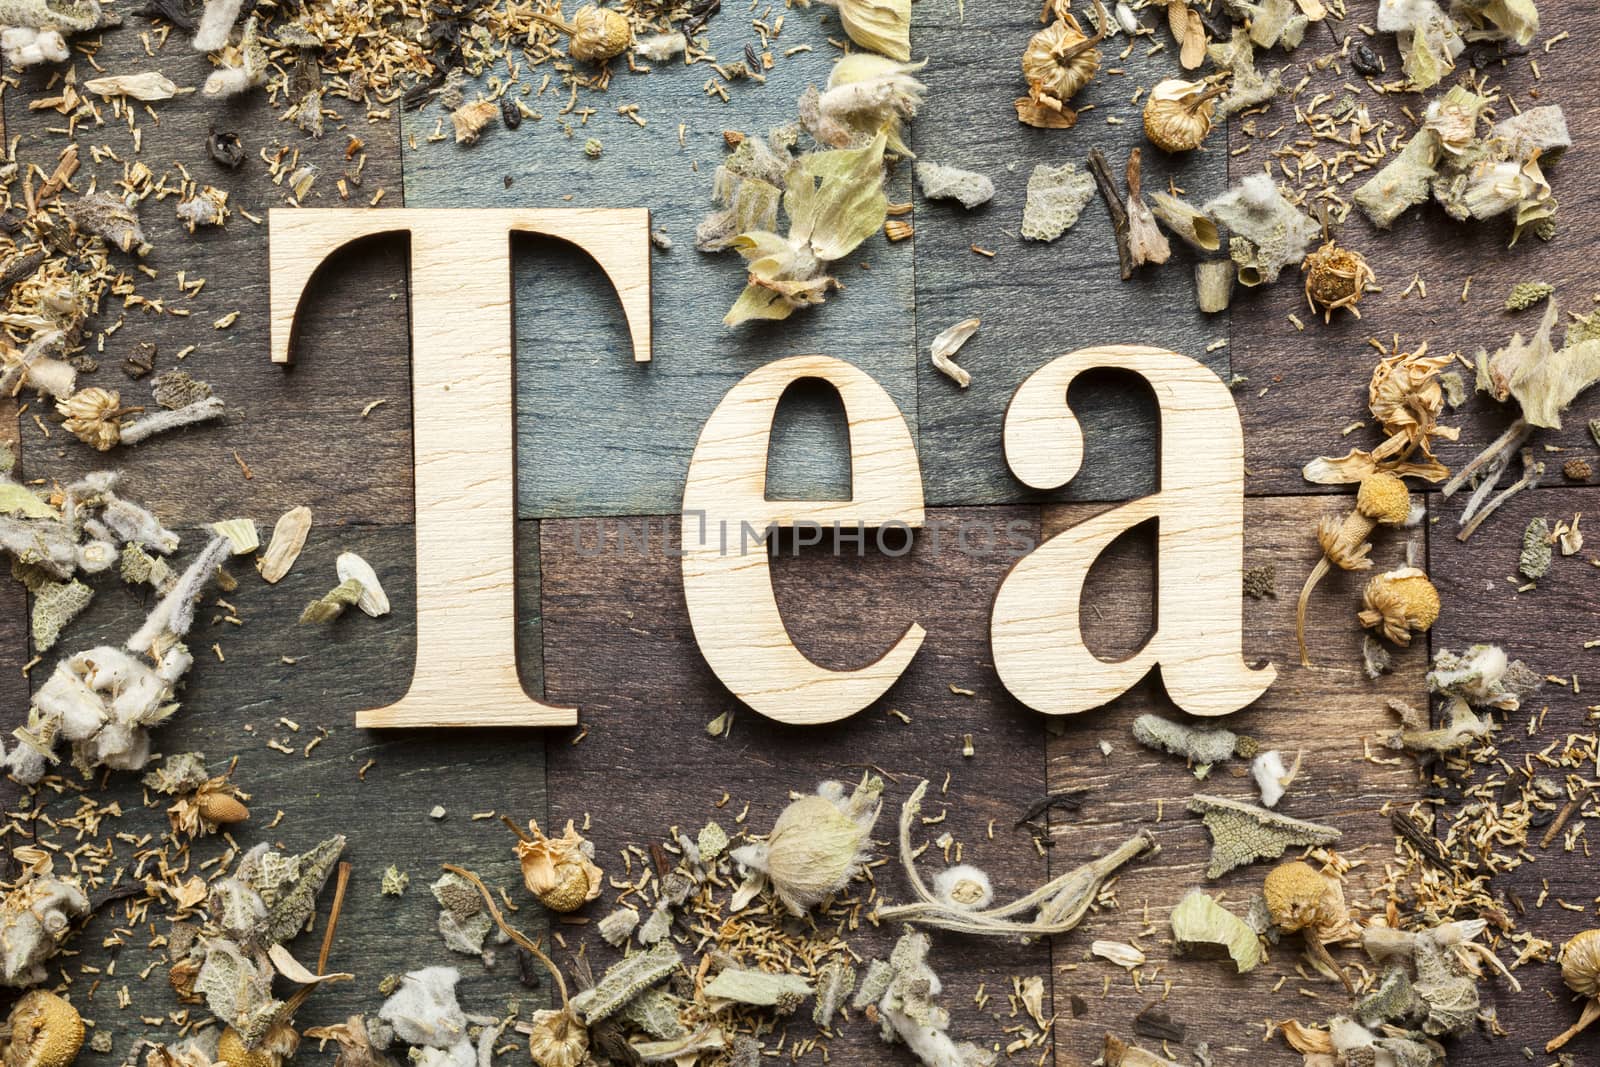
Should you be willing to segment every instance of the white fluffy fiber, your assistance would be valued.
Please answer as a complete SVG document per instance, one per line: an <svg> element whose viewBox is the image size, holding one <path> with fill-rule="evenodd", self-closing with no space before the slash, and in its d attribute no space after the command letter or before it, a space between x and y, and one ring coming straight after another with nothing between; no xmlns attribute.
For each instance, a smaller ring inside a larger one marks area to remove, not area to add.
<svg viewBox="0 0 1600 1067"><path fill-rule="evenodd" d="M52 29L36 29L25 27L8 27L0 31L0 48L4 51L6 62L13 67L22 68L50 62L65 62L69 57L69 51L62 33Z"/></svg>
<svg viewBox="0 0 1600 1067"><path fill-rule="evenodd" d="M197 26L192 43L195 51L208 52L223 48L228 44L230 33L242 7L243 0L207 0Z"/></svg>

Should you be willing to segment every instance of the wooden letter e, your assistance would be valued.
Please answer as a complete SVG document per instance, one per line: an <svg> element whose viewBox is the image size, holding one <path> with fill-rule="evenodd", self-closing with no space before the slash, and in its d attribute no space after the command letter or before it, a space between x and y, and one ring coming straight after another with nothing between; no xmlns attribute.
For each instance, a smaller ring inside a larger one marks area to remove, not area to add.
<svg viewBox="0 0 1600 1067"><path fill-rule="evenodd" d="M1237 411L1228 388L1205 366L1173 352L1142 346L1113 346L1076 351L1052 361L1029 377L1017 391L1006 414L1003 439L1008 462L1019 480L1037 489L1058 489L1076 475L1083 458L1082 430L1065 402L1068 388L1080 373L1101 366L1138 373L1153 388L1160 413L1159 491L1113 508L1047 540L1009 572L995 597L990 637L998 675L1013 695L1036 710L1053 715L1076 714L1114 700L1158 665L1169 696L1180 708L1195 715L1216 716L1238 711L1261 695L1275 679L1274 667L1248 668L1242 655L1243 437ZM1085 579L1101 552L1122 533L1152 518L1158 521L1155 631L1143 648L1119 663L1100 660L1083 644L1079 606Z"/></svg>
<svg viewBox="0 0 1600 1067"><path fill-rule="evenodd" d="M270 325L272 361L289 363L292 331L301 295L319 266L340 248L362 237L409 232L417 600L417 655L409 690L398 703L358 713L358 727L556 726L576 723L576 709L551 706L526 696L518 677L515 635L515 441L511 301L511 233L545 234L576 245L594 258L616 286L632 335L636 362L651 359L648 212L644 210L512 209L296 209L270 212Z"/></svg>
<svg viewBox="0 0 1600 1067"><path fill-rule="evenodd" d="M769 531L803 524L860 530L894 523L909 528L922 526L924 515L920 471L911 434L893 399L868 374L847 362L816 355L784 358L757 369L731 388L704 425L690 462L682 502L682 573L689 616L699 647L712 670L735 696L765 716L790 724L820 724L847 718L877 699L895 682L921 646L925 631L913 622L882 658L856 671L835 671L815 664L794 646L780 613L770 579L767 544ZM821 379L839 391L849 429L852 473L852 499L842 501L769 501L766 497L766 473L772 422L785 387L801 379Z"/></svg>

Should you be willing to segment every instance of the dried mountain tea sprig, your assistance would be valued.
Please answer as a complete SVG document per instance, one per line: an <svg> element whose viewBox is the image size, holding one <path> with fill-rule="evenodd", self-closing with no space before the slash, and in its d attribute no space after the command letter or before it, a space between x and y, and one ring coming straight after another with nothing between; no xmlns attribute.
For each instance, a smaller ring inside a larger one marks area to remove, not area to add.
<svg viewBox="0 0 1600 1067"><path fill-rule="evenodd" d="M996 936L1016 936L1027 940L1065 933L1076 927L1088 913L1106 879L1130 861L1147 852L1153 854L1160 849L1148 831L1140 831L1104 855L1063 874L1030 893L1005 905L976 909L943 898L928 888L918 871L911 832L929 783L925 779L915 788L902 807L899 825L899 857L916 902L879 908L875 917L880 921L901 921L963 933ZM1033 911L1032 919L1023 922L1015 917Z"/></svg>
<svg viewBox="0 0 1600 1067"><path fill-rule="evenodd" d="M1406 522L1411 510L1410 496L1403 482L1394 475L1378 471L1366 477L1359 488L1354 509L1340 522L1326 516L1320 523L1317 536L1322 549L1322 556L1306 579L1297 602L1296 629L1302 666L1310 666L1310 659L1305 634L1305 616L1311 593L1334 564L1345 570L1364 570L1373 566L1368 554L1373 546L1366 540L1378 524L1397 525Z"/></svg>
<svg viewBox="0 0 1600 1067"><path fill-rule="evenodd" d="M589 1047L589 1034L569 999L565 980L560 970L538 945L505 922L489 890L477 875L463 868L443 864L443 870L466 880L478 890L490 917L503 933L546 968L555 983L560 1002L559 1009L540 1011L534 1014L529 1046L531 1056L536 1067L574 1067L583 1062Z"/></svg>
<svg viewBox="0 0 1600 1067"><path fill-rule="evenodd" d="M1240 740L1237 735L1226 729L1196 726L1165 719L1150 712L1137 717L1132 725L1134 739L1145 747L1183 757L1191 763L1196 777L1203 780L1212 766L1234 756Z"/></svg>

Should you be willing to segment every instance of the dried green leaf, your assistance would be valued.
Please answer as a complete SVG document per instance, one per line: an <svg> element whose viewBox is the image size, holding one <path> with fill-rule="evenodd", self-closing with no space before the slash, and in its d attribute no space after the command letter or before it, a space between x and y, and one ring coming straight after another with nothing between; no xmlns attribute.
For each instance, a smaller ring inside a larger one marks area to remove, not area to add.
<svg viewBox="0 0 1600 1067"><path fill-rule="evenodd" d="M1212 839L1212 855L1205 877L1214 879L1237 867L1259 860L1280 857L1289 847L1324 845L1338 840L1343 835L1336 828L1284 816L1249 803L1203 794L1194 794L1188 805L1190 811L1201 815Z"/></svg>
<svg viewBox="0 0 1600 1067"><path fill-rule="evenodd" d="M1237 973L1246 973L1260 964L1264 958L1259 937L1244 921L1226 909L1207 894L1197 889L1187 894L1173 910L1170 917L1176 952L1197 957L1215 955L1220 949L1235 963Z"/></svg>

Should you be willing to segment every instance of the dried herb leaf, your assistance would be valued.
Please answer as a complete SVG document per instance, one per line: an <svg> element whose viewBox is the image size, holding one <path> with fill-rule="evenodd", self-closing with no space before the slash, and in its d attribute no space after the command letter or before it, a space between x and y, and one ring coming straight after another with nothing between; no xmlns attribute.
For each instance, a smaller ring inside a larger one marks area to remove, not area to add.
<svg viewBox="0 0 1600 1067"><path fill-rule="evenodd" d="M1201 890L1196 889L1187 894L1172 911L1170 918L1175 950L1186 955L1199 956L1216 955L1220 949L1235 963L1237 973L1246 973L1260 964L1264 958L1259 937L1246 923Z"/></svg>
<svg viewBox="0 0 1600 1067"><path fill-rule="evenodd" d="M1343 835L1336 828L1288 817L1248 803L1205 794L1197 794L1190 798L1189 810L1201 815L1212 838L1213 847L1206 878L1214 879L1237 867L1259 860L1278 858L1290 847L1324 845L1338 840Z"/></svg>

